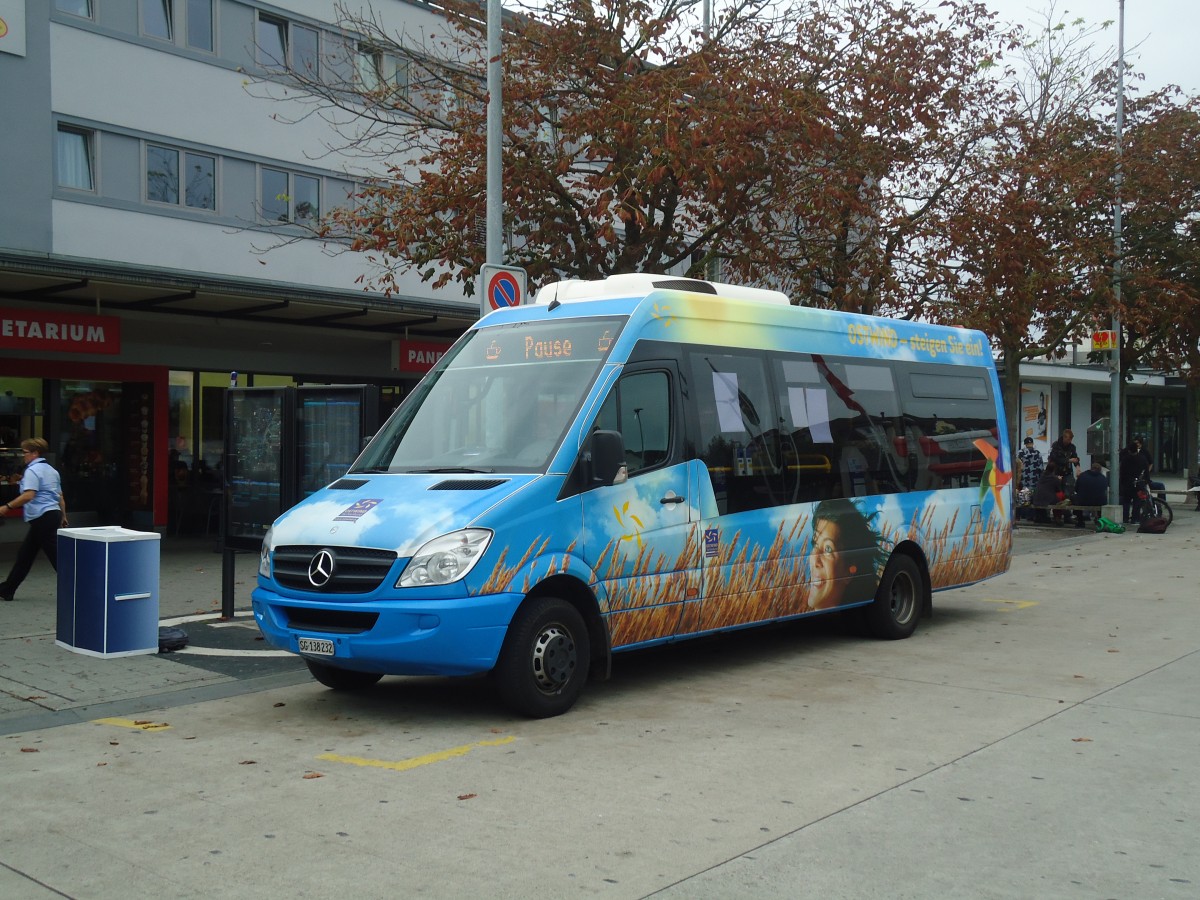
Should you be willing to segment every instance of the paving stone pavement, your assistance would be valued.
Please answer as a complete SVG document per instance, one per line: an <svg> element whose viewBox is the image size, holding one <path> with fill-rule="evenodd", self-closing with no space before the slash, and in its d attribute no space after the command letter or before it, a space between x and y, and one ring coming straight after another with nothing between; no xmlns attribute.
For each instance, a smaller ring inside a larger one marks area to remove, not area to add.
<svg viewBox="0 0 1200 900"><path fill-rule="evenodd" d="M257 558L254 554L235 554L235 621L226 623L221 617L222 553L215 552L212 538L169 537L160 540L160 619L164 625L179 622L189 636L189 648L183 652L105 658L78 653L57 645L57 576L41 555L12 603L0 602L0 734L120 714L125 707L146 708L147 702L169 705L235 694L309 679L308 671L296 656L267 650L248 614ZM17 543L0 543L0 570L7 572L15 557Z"/></svg>

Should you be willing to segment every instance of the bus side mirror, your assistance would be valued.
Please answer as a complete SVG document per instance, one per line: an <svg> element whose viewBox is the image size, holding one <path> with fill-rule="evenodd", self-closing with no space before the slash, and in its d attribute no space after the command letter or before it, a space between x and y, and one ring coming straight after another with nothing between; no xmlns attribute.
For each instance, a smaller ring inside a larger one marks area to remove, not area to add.
<svg viewBox="0 0 1200 900"><path fill-rule="evenodd" d="M591 479L593 484L620 484L625 482L627 478L624 441L620 431L598 430L593 432L590 439L591 449Z"/></svg>

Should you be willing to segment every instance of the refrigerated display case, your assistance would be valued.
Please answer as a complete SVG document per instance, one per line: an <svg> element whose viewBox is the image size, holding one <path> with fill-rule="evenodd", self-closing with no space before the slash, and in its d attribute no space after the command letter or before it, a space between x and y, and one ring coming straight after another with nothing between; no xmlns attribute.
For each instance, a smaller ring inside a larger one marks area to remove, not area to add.
<svg viewBox="0 0 1200 900"><path fill-rule="evenodd" d="M296 388L296 466L298 477L297 502L338 479L346 472L362 450L366 439L373 435L378 425L379 391L374 385L346 385L342 386L303 386Z"/></svg>
<svg viewBox="0 0 1200 900"><path fill-rule="evenodd" d="M336 385L325 386L229 388L226 399L226 447L223 480L223 544L229 550L256 551L272 522L295 503L336 480L346 472L377 427L379 412L379 390L374 385Z"/></svg>
<svg viewBox="0 0 1200 900"><path fill-rule="evenodd" d="M222 532L226 549L257 550L271 523L284 511L297 501L295 470L295 388L287 387L229 389L227 397L226 446L224 469L224 497Z"/></svg>

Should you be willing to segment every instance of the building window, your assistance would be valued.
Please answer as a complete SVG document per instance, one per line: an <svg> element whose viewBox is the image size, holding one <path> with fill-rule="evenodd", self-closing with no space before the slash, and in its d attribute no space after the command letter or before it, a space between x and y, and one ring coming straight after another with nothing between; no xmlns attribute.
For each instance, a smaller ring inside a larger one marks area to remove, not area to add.
<svg viewBox="0 0 1200 900"><path fill-rule="evenodd" d="M59 186L89 191L94 190L93 140L93 132L82 129L59 125L56 138L56 154L57 178Z"/></svg>
<svg viewBox="0 0 1200 900"><path fill-rule="evenodd" d="M188 207L211 210L215 210L215 173L216 161L214 157L188 152L184 152L184 169L185 203Z"/></svg>
<svg viewBox="0 0 1200 900"><path fill-rule="evenodd" d="M317 78L320 72L319 33L314 29L261 13L258 18L256 36L259 63L272 68L286 68L307 78Z"/></svg>
<svg viewBox="0 0 1200 900"><path fill-rule="evenodd" d="M215 157L153 145L146 145L146 196L149 201L178 205L182 202L188 208L215 210ZM180 188L182 174L182 199ZM180 168L182 155L182 173Z"/></svg>
<svg viewBox="0 0 1200 900"><path fill-rule="evenodd" d="M214 51L214 30L212 0L187 0L187 45L191 48L210 52Z"/></svg>
<svg viewBox="0 0 1200 900"><path fill-rule="evenodd" d="M257 21L256 40L259 61L267 66L280 67L286 66L287 60L287 22L261 13Z"/></svg>
<svg viewBox="0 0 1200 900"><path fill-rule="evenodd" d="M292 70L310 78L316 78L319 74L319 33L314 29L293 24L291 28L292 44L292 55L290 61Z"/></svg>
<svg viewBox="0 0 1200 900"><path fill-rule="evenodd" d="M261 216L270 223L291 223L313 225L320 214L320 179L264 167L261 171Z"/></svg>
<svg viewBox="0 0 1200 900"><path fill-rule="evenodd" d="M269 222L289 222L288 173L263 167L261 174L261 216Z"/></svg>
<svg viewBox="0 0 1200 900"><path fill-rule="evenodd" d="M148 36L168 41L173 40L173 12L172 8L173 0L142 0L142 23L143 33Z"/></svg>
<svg viewBox="0 0 1200 900"><path fill-rule="evenodd" d="M309 176L293 175L294 192L293 213L295 222L307 224L312 224L319 215L320 205L320 183L318 179Z"/></svg>
<svg viewBox="0 0 1200 900"><path fill-rule="evenodd" d="M85 18L92 18L91 0L56 0L55 5L57 10Z"/></svg>
<svg viewBox="0 0 1200 900"><path fill-rule="evenodd" d="M185 37L188 48L209 52L214 50L215 29L213 0L140 0L141 32L145 36L173 43L182 42ZM181 21L177 16L185 16Z"/></svg>
<svg viewBox="0 0 1200 900"><path fill-rule="evenodd" d="M379 92L398 99L407 99L409 83L409 66L407 61L364 44L359 49L357 55L357 73L360 86L366 93Z"/></svg>

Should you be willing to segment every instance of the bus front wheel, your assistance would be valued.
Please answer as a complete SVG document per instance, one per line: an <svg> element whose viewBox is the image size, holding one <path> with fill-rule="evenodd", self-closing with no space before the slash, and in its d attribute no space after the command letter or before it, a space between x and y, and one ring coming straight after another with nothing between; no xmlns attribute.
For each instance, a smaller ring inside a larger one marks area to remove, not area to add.
<svg viewBox="0 0 1200 900"><path fill-rule="evenodd" d="M313 677L322 684L334 690L349 691L361 690L370 687L379 681L382 677L381 673L362 672L335 667L306 658L305 661Z"/></svg>
<svg viewBox="0 0 1200 900"><path fill-rule="evenodd" d="M517 713L535 718L545 718L559 715L570 709L578 697L587 678L590 660L588 635L582 617L572 605L558 598L546 596L527 601L511 623L499 658L493 673L498 692L506 705Z"/></svg>
<svg viewBox="0 0 1200 900"><path fill-rule="evenodd" d="M917 564L908 556L898 553L890 559L879 584L874 601L866 610L866 624L871 633L878 638L893 640L907 638L915 631L923 605L924 595L924 580Z"/></svg>

